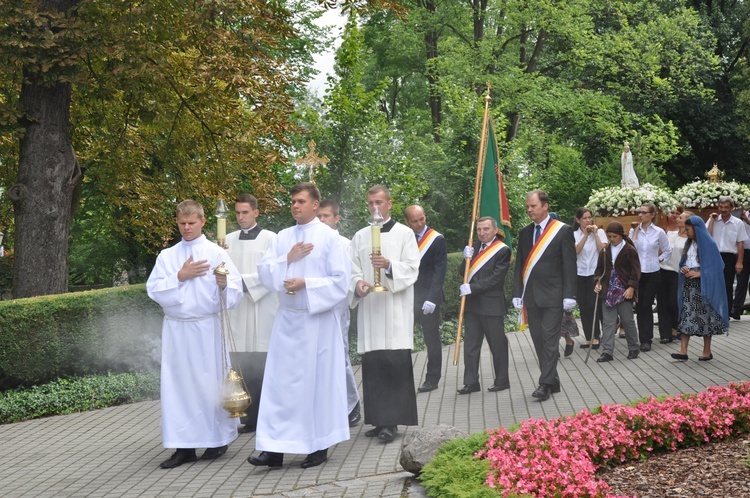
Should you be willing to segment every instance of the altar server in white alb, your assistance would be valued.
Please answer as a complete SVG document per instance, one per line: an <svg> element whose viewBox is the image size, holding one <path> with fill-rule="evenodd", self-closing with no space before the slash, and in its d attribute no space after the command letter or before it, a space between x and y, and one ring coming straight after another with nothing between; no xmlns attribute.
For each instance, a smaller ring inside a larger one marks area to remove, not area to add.
<svg viewBox="0 0 750 498"><path fill-rule="evenodd" d="M235 213L240 229L227 235L226 240L228 254L242 275L243 298L238 306L230 311L230 323L237 351L231 354L234 368L240 370L252 400L251 404L245 411L246 415L240 419L244 425L239 429L240 433L253 432L256 428L258 412L258 402L260 398L265 364L273 323L278 306L278 299L275 292L271 292L262 285L258 275L257 264L277 237L275 233L262 228L257 221L259 214L257 198L250 194L240 194L235 201Z"/></svg>
<svg viewBox="0 0 750 498"><path fill-rule="evenodd" d="M228 362L227 352L222 347L222 332L220 320L220 293L224 294L228 309L236 306L242 297L241 277L225 250L201 235L205 220L203 208L197 201L185 200L177 206L176 219L182 239L179 243L161 252L147 283L147 294L162 307L165 314L162 335L161 382L161 423L164 448L176 448L175 454L161 464L161 468L172 468L197 460L195 448L207 448L201 457L203 461L217 458L225 453L228 445L237 438L237 419L230 418L221 406L221 388L227 372L224 367ZM222 264L229 270L229 275L214 275L212 270Z"/></svg>
<svg viewBox="0 0 750 498"><path fill-rule="evenodd" d="M380 235L381 255L373 255L371 226L361 229L354 235L349 248L352 261L352 276L349 295L351 308L359 306L357 321L358 329L358 351L362 356L363 401L366 423L376 426L364 434L368 437L376 437L388 443L394 440L398 425L418 425L418 417L411 354L413 347L414 303L414 285L418 278L420 256L413 230L391 218L392 201L388 189L378 184L368 191L367 204L371 214L377 210L384 220ZM372 292L374 281L374 267L379 268L381 275L380 283L388 292Z"/></svg>
<svg viewBox="0 0 750 498"><path fill-rule="evenodd" d="M335 307L346 296L349 273L346 254L339 241L339 235L315 217L321 195L313 183L299 183L291 189L291 212L298 224L281 231L264 257L257 265L262 284L278 294L279 307L273 327L264 376L263 392L261 396L256 436L256 449L261 451L260 455L248 457L248 462L256 466L282 467L284 453L308 454L301 464L302 468L314 467L327 461L327 448L349 438L345 373L341 332Z"/></svg>

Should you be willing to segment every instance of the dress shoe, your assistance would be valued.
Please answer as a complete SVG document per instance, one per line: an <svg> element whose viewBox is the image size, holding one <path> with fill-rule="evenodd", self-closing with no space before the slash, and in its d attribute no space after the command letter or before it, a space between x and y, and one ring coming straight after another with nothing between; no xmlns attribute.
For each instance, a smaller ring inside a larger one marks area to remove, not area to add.
<svg viewBox="0 0 750 498"><path fill-rule="evenodd" d="M532 397L539 399L540 401L544 401L550 398L552 389L547 384L542 384L532 393Z"/></svg>
<svg viewBox="0 0 750 498"><path fill-rule="evenodd" d="M312 453L308 455L303 461L300 466L300 467L304 469L317 466L327 461L327 449L323 449Z"/></svg>
<svg viewBox="0 0 750 498"><path fill-rule="evenodd" d="M598 339L594 339L594 342L592 342L591 349L594 350L598 350L600 346L600 343Z"/></svg>
<svg viewBox="0 0 750 498"><path fill-rule="evenodd" d="M422 393L425 392L429 392L437 389L438 387L437 383L433 383L426 381L418 388L418 392Z"/></svg>
<svg viewBox="0 0 750 498"><path fill-rule="evenodd" d="M647 352L651 351L651 343L649 342L645 342L647 343L642 343L640 346L640 351L643 352Z"/></svg>
<svg viewBox="0 0 750 498"><path fill-rule="evenodd" d="M479 383L473 383L475 384L464 385L464 387L460 389L457 390L458 394L462 395L480 391L481 389Z"/></svg>
<svg viewBox="0 0 750 498"><path fill-rule="evenodd" d="M698 360L701 361L709 361L713 359L713 355L711 354L707 355L709 356L699 356Z"/></svg>
<svg viewBox="0 0 750 498"><path fill-rule="evenodd" d="M509 384L505 385L493 385L487 389L490 392L498 392L503 391L509 389Z"/></svg>
<svg viewBox="0 0 750 498"><path fill-rule="evenodd" d="M564 356L566 357L570 357L568 356L572 355L574 348L574 343L566 344L568 343L566 343L564 351Z"/></svg>
<svg viewBox="0 0 750 498"><path fill-rule="evenodd" d="M627 356L627 359L636 359L638 356L640 351L638 350L632 350L631 352L630 350Z"/></svg>
<svg viewBox="0 0 750 498"><path fill-rule="evenodd" d="M688 355L686 354L672 353L671 356L673 359L680 360L684 361L689 359Z"/></svg>
<svg viewBox="0 0 750 498"><path fill-rule="evenodd" d="M267 466L273 468L278 468L282 467L283 463L283 453L267 452L263 451L256 457L252 456L247 459L249 463L255 466Z"/></svg>
<svg viewBox="0 0 750 498"><path fill-rule="evenodd" d="M348 417L349 426L352 427L356 425L360 422L361 418L360 403L358 402L349 414Z"/></svg>
<svg viewBox="0 0 750 498"><path fill-rule="evenodd" d="M178 467L184 464L197 461L197 457L194 449L177 449L171 457L160 464L160 467L164 469L170 469Z"/></svg>
<svg viewBox="0 0 750 498"><path fill-rule="evenodd" d="M212 448L207 448L202 455L200 459L203 460L212 460L220 457L226 453L228 446L224 444L224 446Z"/></svg>
<svg viewBox="0 0 750 498"><path fill-rule="evenodd" d="M613 361L613 356L607 353L603 353L596 361L601 363L605 362L609 362Z"/></svg>
<svg viewBox="0 0 750 498"><path fill-rule="evenodd" d="M661 338L659 342L661 343L659 344L666 344L671 343L673 342L673 338L669 337L670 338Z"/></svg>
<svg viewBox="0 0 750 498"><path fill-rule="evenodd" d="M252 433L256 431L256 426L251 424L246 424L241 427L237 429L239 434Z"/></svg>
<svg viewBox="0 0 750 498"><path fill-rule="evenodd" d="M382 428L378 436L379 439L387 442L391 442L395 439L395 435L397 431L396 426L387 426Z"/></svg>
<svg viewBox="0 0 750 498"><path fill-rule="evenodd" d="M734 313L730 315L732 319L737 320L741 320L741 313Z"/></svg>
<svg viewBox="0 0 750 498"><path fill-rule="evenodd" d="M366 432L365 431L365 436L368 437L377 437L382 429L383 429L383 426L377 426L372 429Z"/></svg>

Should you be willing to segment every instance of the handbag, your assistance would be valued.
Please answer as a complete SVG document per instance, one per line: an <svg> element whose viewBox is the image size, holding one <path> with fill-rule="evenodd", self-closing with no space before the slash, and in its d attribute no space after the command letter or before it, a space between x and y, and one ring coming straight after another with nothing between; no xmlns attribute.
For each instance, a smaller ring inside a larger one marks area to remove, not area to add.
<svg viewBox="0 0 750 498"><path fill-rule="evenodd" d="M577 337L579 334L577 323L573 314L572 310L570 311L564 311L561 326L560 333L561 337Z"/></svg>

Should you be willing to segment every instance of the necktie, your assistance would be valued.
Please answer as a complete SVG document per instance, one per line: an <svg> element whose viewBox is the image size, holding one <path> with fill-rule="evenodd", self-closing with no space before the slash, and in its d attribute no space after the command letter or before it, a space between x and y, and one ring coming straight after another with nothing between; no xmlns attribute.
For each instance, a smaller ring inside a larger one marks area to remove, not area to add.
<svg viewBox="0 0 750 498"><path fill-rule="evenodd" d="M483 251L484 251L487 246L488 245L484 243L481 245L480 252Z"/></svg>
<svg viewBox="0 0 750 498"><path fill-rule="evenodd" d="M420 234L415 234L416 242L418 243L420 238L419 235Z"/></svg>
<svg viewBox="0 0 750 498"><path fill-rule="evenodd" d="M534 244L536 243L540 236L541 232L541 225L537 225L539 224L535 225L534 240L533 239Z"/></svg>

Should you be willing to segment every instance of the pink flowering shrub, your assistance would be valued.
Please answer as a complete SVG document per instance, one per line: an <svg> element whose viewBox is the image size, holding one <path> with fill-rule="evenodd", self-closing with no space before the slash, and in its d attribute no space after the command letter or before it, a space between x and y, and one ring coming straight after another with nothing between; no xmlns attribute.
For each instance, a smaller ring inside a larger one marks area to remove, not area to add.
<svg viewBox="0 0 750 498"><path fill-rule="evenodd" d="M476 458L489 460L490 468L485 484L505 497L526 494L541 498L610 497L608 484L596 477L596 471L600 468L642 458L659 451L673 451L682 447L697 445L747 432L750 419L750 383L713 387L699 394L678 396L660 400L651 398L634 406L604 405L594 412L584 410L573 416L551 420L531 419L523 422L517 431L511 432L503 428L490 432L485 449L476 453Z"/></svg>

